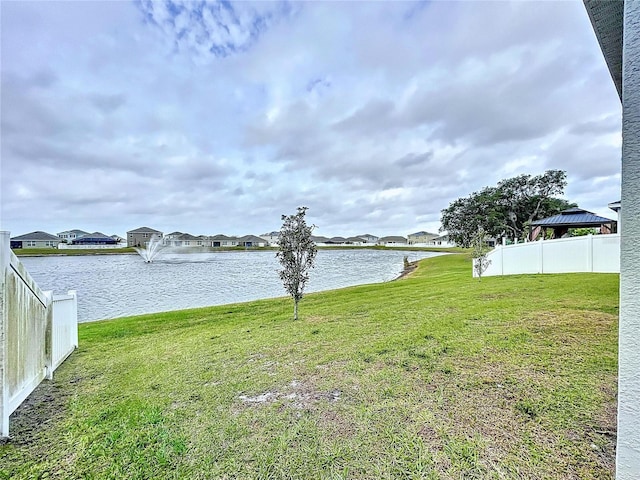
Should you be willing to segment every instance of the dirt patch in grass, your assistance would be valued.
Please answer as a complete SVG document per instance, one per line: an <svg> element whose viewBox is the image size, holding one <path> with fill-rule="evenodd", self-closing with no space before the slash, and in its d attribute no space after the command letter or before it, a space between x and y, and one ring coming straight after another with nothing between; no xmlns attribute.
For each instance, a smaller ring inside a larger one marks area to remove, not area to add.
<svg viewBox="0 0 640 480"><path fill-rule="evenodd" d="M300 410L306 410L310 409L316 404L321 401L332 402L336 402L341 398L341 390L321 391L317 390L311 383L296 381L294 380L283 389L263 392L255 395L239 395L238 398L242 403L248 406L258 406L278 402L282 403L282 407Z"/></svg>
<svg viewBox="0 0 640 480"><path fill-rule="evenodd" d="M70 393L68 386L58 384L55 379L50 381L46 380L41 383L17 409L10 415L10 437L6 439L0 439L0 445L8 443L18 446L29 446L37 443L38 439L45 433L50 426L60 420L65 415L67 400Z"/></svg>

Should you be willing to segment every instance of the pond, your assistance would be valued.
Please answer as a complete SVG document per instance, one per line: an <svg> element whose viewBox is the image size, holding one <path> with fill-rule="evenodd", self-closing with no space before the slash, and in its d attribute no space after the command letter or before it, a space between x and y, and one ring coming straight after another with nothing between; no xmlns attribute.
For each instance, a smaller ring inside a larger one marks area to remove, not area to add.
<svg viewBox="0 0 640 480"><path fill-rule="evenodd" d="M278 275L279 266L274 251L235 251L231 252L185 253L163 253L152 263L145 263L139 255L105 255L20 257L21 261L41 288L59 294L76 289L78 293L78 320L83 322L149 313L225 304L285 296L285 292ZM412 261L442 254L434 252L353 249L349 250L319 250L315 267L311 272L306 293L363 284L383 282L393 280L402 272L404 255Z"/></svg>

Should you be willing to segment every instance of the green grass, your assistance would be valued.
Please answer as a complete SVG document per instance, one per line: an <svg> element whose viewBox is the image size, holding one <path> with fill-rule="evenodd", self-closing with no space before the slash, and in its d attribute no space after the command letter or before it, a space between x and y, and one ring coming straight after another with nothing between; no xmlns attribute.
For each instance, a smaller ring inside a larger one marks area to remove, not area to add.
<svg viewBox="0 0 640 480"><path fill-rule="evenodd" d="M614 466L617 351L618 275L580 274L472 278L470 260L462 254L423 260L411 276L398 281L309 295L301 301L301 321L292 322L292 302L287 298L128 318L80 325L80 349L12 417L12 439L0 447L0 478L369 479L612 478Z"/></svg>

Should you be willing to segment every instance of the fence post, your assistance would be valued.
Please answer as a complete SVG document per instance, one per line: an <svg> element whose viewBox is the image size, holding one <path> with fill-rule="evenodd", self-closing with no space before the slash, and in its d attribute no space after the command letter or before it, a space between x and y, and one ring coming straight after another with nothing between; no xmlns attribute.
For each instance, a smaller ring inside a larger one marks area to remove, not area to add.
<svg viewBox="0 0 640 480"><path fill-rule="evenodd" d="M53 324L53 312L54 308L53 297L53 291L44 291L43 293L47 300L46 312L45 343L45 359L46 379L51 380L53 379L54 362L53 355L53 337L54 333Z"/></svg>
<svg viewBox="0 0 640 480"><path fill-rule="evenodd" d="M587 264L586 271L589 272L593 272L593 235L588 233L587 238Z"/></svg>
<svg viewBox="0 0 640 480"><path fill-rule="evenodd" d="M6 315L7 315L6 296L6 280L7 270L10 260L10 233L3 230L0 234L0 437L9 437L9 398L7 372L7 334L6 330L7 326Z"/></svg>
<svg viewBox="0 0 640 480"><path fill-rule="evenodd" d="M541 238L539 242L538 253L539 258L538 259L538 273L542 274L543 272L544 274L544 254L543 256L544 248L544 238Z"/></svg>
<svg viewBox="0 0 640 480"><path fill-rule="evenodd" d="M72 333L72 343L76 349L79 345L78 338L78 323L77 318L78 320L77 307L78 309L77 300L77 290L69 290L67 294L73 297L72 317L74 320L74 327Z"/></svg>

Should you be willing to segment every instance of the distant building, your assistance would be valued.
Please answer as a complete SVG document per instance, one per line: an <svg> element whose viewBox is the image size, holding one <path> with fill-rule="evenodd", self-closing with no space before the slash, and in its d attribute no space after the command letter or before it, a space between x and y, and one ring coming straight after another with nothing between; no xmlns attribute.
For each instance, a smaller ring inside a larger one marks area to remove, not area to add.
<svg viewBox="0 0 640 480"><path fill-rule="evenodd" d="M163 232L158 231L148 227L140 227L140 228L127 232L127 247L144 247L146 243L148 243L152 236L155 235L162 238Z"/></svg>
<svg viewBox="0 0 640 480"><path fill-rule="evenodd" d="M61 241L60 237L41 231L37 231L15 237L10 239L10 246L12 249L33 248L57 248L58 243Z"/></svg>
<svg viewBox="0 0 640 480"><path fill-rule="evenodd" d="M83 236L88 234L88 232L76 229L71 230L67 231L57 233L57 236L65 242L70 243L74 240L75 240Z"/></svg>
<svg viewBox="0 0 640 480"><path fill-rule="evenodd" d="M230 237L222 234L218 234L210 237L212 247L232 247L238 245L238 239L235 237Z"/></svg>
<svg viewBox="0 0 640 480"><path fill-rule="evenodd" d="M274 231L260 235L260 237L267 241L269 245L276 246L278 245L279 237L279 231Z"/></svg>
<svg viewBox="0 0 640 480"><path fill-rule="evenodd" d="M237 239L237 245L245 247L264 247L268 245L268 242L264 239L260 237L253 235L246 235Z"/></svg>
<svg viewBox="0 0 640 480"><path fill-rule="evenodd" d="M379 238L377 244L378 242L378 245L388 246L401 245L406 245L408 240L404 237L400 236L384 236L386 237Z"/></svg>
<svg viewBox="0 0 640 480"><path fill-rule="evenodd" d="M410 234L409 234L407 238L407 243L410 245L428 243L433 239L438 237L439 235L434 233L430 233L425 231L422 231Z"/></svg>
<svg viewBox="0 0 640 480"><path fill-rule="evenodd" d="M115 245L119 242L117 240L100 232L96 232L84 235L80 237L73 240L70 244L77 245Z"/></svg>
<svg viewBox="0 0 640 480"><path fill-rule="evenodd" d="M357 237L361 238L364 242L366 244L376 244L379 238L377 236L369 234L365 234L361 235L357 235Z"/></svg>

